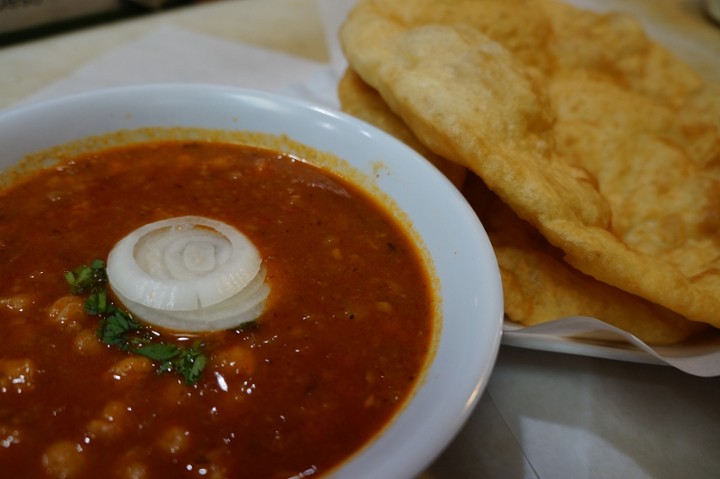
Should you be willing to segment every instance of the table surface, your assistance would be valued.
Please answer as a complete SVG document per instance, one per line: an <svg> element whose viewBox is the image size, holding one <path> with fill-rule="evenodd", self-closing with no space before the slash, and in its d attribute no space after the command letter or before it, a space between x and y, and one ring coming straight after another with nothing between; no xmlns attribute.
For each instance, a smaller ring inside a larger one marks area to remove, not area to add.
<svg viewBox="0 0 720 479"><path fill-rule="evenodd" d="M465 426L442 454L419 476L424 479L461 478L645 478L719 478L720 470L720 378L697 378L665 366L624 362L503 346L486 390ZM323 10L334 0L238 0L208 3L102 25L0 48L0 109L10 107L128 42L134 41L161 26L169 25L227 41L252 45L318 63L328 62L338 46L324 29ZM624 9L650 20L649 29L659 26L676 37L677 52L703 70L711 62L710 76L720 69L720 31L702 15L698 2L691 0L595 0L582 0L587 5L601 10ZM698 40L704 45L706 51L694 56ZM697 43L683 42L688 37Z"/></svg>

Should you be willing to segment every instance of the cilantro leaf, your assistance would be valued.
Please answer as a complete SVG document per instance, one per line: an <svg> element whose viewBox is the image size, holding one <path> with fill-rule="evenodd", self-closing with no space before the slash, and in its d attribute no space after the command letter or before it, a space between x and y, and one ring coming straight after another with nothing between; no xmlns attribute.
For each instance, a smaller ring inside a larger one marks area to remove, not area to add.
<svg viewBox="0 0 720 479"><path fill-rule="evenodd" d="M107 276L103 260L93 260L90 265L83 265L71 271L65 273L65 278L71 288L72 294L80 294L88 292L95 293L105 290L107 282Z"/></svg>
<svg viewBox="0 0 720 479"><path fill-rule="evenodd" d="M101 339L103 343L110 345L116 345L127 351L130 341L128 334L142 329L142 325L136 321L129 313L113 307L111 307L105 316L100 319L100 325L97 332L97 336Z"/></svg>
<svg viewBox="0 0 720 479"><path fill-rule="evenodd" d="M182 350L173 344L159 343L151 343L132 350L137 354L147 357L153 360L165 362L180 355Z"/></svg>
<svg viewBox="0 0 720 479"><path fill-rule="evenodd" d="M108 299L107 288L107 274L103 260L93 260L89 266L84 265L64 274L72 294L88 294L84 304L86 314L99 317L99 324L96 335L103 343L131 353L147 357L158 364L157 369L158 374L174 372L181 376L186 384L193 385L199 380L207 363L207 359L202 350L203 344L197 340L191 347L187 347L161 341L139 322L128 312L118 308Z"/></svg>
<svg viewBox="0 0 720 479"><path fill-rule="evenodd" d="M194 384L199 378L207 362L207 357L203 354L200 343L196 342L191 348L184 349L181 353L179 360L176 362L175 366L177 370L184 378L187 384Z"/></svg>
<svg viewBox="0 0 720 479"><path fill-rule="evenodd" d="M84 309L87 314L92 315L98 315L107 312L108 305L107 300L107 292L103 290L89 294L84 304Z"/></svg>

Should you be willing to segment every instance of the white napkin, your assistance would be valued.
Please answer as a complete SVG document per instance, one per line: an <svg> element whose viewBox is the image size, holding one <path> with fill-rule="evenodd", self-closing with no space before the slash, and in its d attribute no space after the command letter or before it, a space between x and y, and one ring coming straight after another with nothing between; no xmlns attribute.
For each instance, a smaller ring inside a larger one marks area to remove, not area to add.
<svg viewBox="0 0 720 479"><path fill-rule="evenodd" d="M224 85L287 93L311 98L328 106L337 105L335 89L327 86L328 69L326 64L313 62L251 45L240 44L208 36L172 26L162 26L136 40L116 48L64 78L25 98L21 103L36 102L91 90L141 84L176 83L191 83Z"/></svg>

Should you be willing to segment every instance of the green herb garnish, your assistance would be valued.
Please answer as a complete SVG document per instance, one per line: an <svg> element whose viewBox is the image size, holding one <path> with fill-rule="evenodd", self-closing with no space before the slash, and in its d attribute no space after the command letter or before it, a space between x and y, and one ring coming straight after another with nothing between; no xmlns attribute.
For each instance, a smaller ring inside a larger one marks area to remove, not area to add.
<svg viewBox="0 0 720 479"><path fill-rule="evenodd" d="M107 297L107 276L103 260L94 260L89 266L84 265L64 274L73 294L88 294L84 304L84 310L89 315L98 316L101 321L96 334L103 343L131 353L144 356L159 364L157 368L158 374L174 372L182 376L186 384L191 385L197 383L207 363L207 359L202 350L203 344L197 340L191 347L179 346L175 344L163 342L147 328L133 318L132 314L116 307Z"/></svg>
<svg viewBox="0 0 720 479"><path fill-rule="evenodd" d="M101 291L106 291L107 280L107 276L103 260L95 260L88 266L84 265L79 267L72 271L65 273L65 278L69 285L73 294L80 294L88 292L93 293Z"/></svg>

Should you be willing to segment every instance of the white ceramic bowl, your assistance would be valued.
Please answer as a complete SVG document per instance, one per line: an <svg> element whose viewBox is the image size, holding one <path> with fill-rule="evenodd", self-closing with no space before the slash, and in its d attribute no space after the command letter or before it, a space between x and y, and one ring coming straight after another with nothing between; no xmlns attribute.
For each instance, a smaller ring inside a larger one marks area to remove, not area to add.
<svg viewBox="0 0 720 479"><path fill-rule="evenodd" d="M410 478L421 472L449 443L464 423L485 387L494 365L499 345L503 312L501 284L496 259L483 227L462 196L446 179L412 150L381 131L347 115L300 101L260 92L221 87L168 85L136 87L94 92L0 112L0 168L6 168L30 153L93 135L144 127L171 126L228 130L248 130L288 136L296 141L346 160L389 196L406 215L430 255L441 290L443 322L434 360L411 400L382 434L335 471L332 478Z"/></svg>

